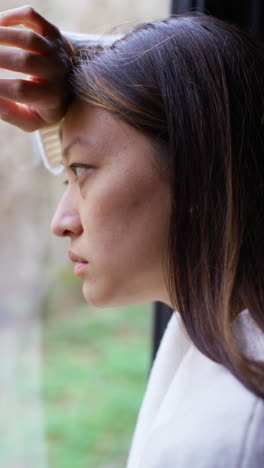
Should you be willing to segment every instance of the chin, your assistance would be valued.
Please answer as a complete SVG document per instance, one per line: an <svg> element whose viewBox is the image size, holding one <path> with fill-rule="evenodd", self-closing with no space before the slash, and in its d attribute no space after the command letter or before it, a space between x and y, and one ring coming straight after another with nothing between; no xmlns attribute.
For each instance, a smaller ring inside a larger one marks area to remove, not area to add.
<svg viewBox="0 0 264 468"><path fill-rule="evenodd" d="M120 286L117 290L115 295L113 289L104 290L99 291L94 287L92 288L87 286L84 281L82 290L85 301L90 305L97 308L104 308L125 307L132 306L150 302L152 301L142 299L144 298L134 297L128 297L120 296Z"/></svg>
<svg viewBox="0 0 264 468"><path fill-rule="evenodd" d="M120 305L119 301L116 301L112 294L106 294L106 291L100 291L96 290L95 286L91 288L92 287L87 287L84 282L82 290L85 301L90 305L97 308L109 308L116 307L120 306Z"/></svg>

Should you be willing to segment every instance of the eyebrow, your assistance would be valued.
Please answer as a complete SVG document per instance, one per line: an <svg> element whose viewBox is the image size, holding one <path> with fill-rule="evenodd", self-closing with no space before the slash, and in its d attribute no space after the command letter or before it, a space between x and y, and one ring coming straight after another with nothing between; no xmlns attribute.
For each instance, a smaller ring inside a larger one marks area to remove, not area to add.
<svg viewBox="0 0 264 468"><path fill-rule="evenodd" d="M63 149L62 154L63 160L67 160L69 156L70 152L75 145L87 146L91 147L92 145L90 141L86 138L81 136L74 136L67 146Z"/></svg>

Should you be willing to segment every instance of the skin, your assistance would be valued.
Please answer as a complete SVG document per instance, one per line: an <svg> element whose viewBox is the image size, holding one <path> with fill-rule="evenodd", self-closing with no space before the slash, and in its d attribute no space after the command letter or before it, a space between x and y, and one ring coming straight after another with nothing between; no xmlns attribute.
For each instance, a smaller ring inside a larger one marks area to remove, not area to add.
<svg viewBox="0 0 264 468"><path fill-rule="evenodd" d="M80 119L76 107L68 112L63 131L63 144L67 144L73 133L88 134L93 137L93 150L89 152L77 145L74 149L74 159L70 153L71 163L93 159L94 168L83 174L77 183L72 170L67 169L69 184L60 203L52 224L53 232L60 236L70 236L72 252L90 261L84 278L84 296L94 304L107 306L140 303L154 300L169 301L163 279L162 258L165 254L169 205L169 185L153 163L154 151L149 140L137 131L103 111L96 110L96 118ZM8 51L3 47L0 51L0 68L22 73L26 78L0 79L0 119L29 132L57 123L64 116L68 103L67 77L71 66L71 47L59 30L30 6L24 6L0 13L0 45L9 46ZM22 24L27 29L17 27Z"/></svg>
<svg viewBox="0 0 264 468"><path fill-rule="evenodd" d="M67 78L71 65L72 50L64 36L60 32L57 27L49 22L30 6L24 6L0 13L0 44L9 48L0 48L0 68L22 73L27 76L22 79L0 79L0 119L1 119L26 131L31 132L46 126L57 123L63 116L67 107L68 97ZM28 29L16 28L21 24Z"/></svg>
<svg viewBox="0 0 264 468"><path fill-rule="evenodd" d="M106 110L89 106L76 100L70 108L65 118L62 130L62 145L64 149L70 145L65 162L68 184L55 213L50 227L54 234L61 237L69 237L71 251L89 263L80 274L83 280L83 293L86 300L95 306L108 307L137 304L157 300L169 303L163 272L163 261L167 252L168 225L170 212L170 191L167 179L155 163L155 151L149 138ZM69 166L73 164L88 165L77 169ZM87 138L85 143L76 141L76 137Z"/></svg>

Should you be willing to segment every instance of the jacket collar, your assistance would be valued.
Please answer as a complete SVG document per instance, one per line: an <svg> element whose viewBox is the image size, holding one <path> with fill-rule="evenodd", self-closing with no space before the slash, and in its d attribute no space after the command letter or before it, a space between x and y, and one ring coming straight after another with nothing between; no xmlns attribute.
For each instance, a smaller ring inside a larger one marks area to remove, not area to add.
<svg viewBox="0 0 264 468"><path fill-rule="evenodd" d="M151 371L144 398L142 403L133 437L132 443L128 460L127 468L137 468L140 463L141 456L152 428L158 424L162 417L168 399L169 388L173 386L173 382L182 369L183 363L187 360L190 364L184 368L186 372L192 372L191 365L201 360L210 363L211 361L200 353L188 337L179 314L175 311L168 324L164 334L154 362ZM232 328L238 344L243 354L256 360L264 358L264 334L258 327L247 310L243 310L236 318L232 324Z"/></svg>

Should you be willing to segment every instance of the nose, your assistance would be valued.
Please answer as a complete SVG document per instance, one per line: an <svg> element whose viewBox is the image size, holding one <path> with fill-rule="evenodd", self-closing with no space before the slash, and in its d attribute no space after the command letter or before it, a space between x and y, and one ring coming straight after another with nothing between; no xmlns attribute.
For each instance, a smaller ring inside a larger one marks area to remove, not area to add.
<svg viewBox="0 0 264 468"><path fill-rule="evenodd" d="M77 210L72 204L67 196L65 191L65 193L58 205L51 222L50 228L52 233L57 236L62 237L72 237L80 235L83 231L83 229L81 221L80 216Z"/></svg>

